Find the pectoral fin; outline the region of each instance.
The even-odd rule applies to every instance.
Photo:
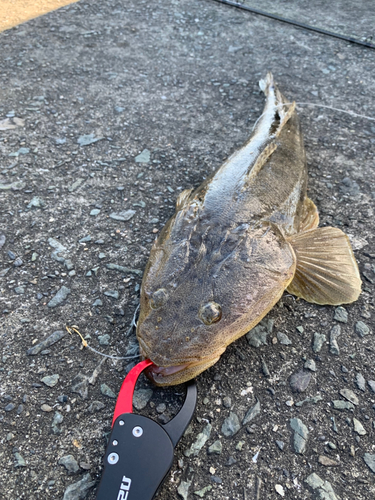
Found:
[[[340,230],[336,228],[327,227],[313,229],[300,233],[288,239],[296,255],[297,261],[295,276],[288,287],[287,291],[312,303],[336,305],[353,302],[357,299],[361,291],[361,281],[358,268],[348,237]]]
[[[177,198],[176,203],[176,211],[178,211],[182,209],[186,204],[190,195],[193,190],[193,188],[189,188],[191,189],[186,189],[181,192]]]

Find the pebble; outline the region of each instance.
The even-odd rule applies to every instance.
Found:
[[[340,465],[339,464],[338,462],[324,455],[319,455],[318,460],[319,463],[327,467],[336,466]]]
[[[140,275],[138,276],[143,276],[143,272],[142,270],[126,267],[111,263],[110,263],[106,265],[107,268],[111,270],[115,270],[128,274],[128,273],[135,274]]]
[[[316,473],[311,473],[313,474],[309,475],[305,481],[313,490],[317,490],[317,494],[319,499],[326,500],[338,500],[332,488],[331,484],[327,481],[322,480]]]
[[[177,491],[180,497],[184,500],[188,500],[188,492],[192,481],[184,481],[182,479],[177,489]]]
[[[354,410],[354,405],[350,402],[345,401],[341,400],[335,400],[333,401],[332,401],[334,408],[338,410]]]
[[[370,333],[370,329],[364,322],[360,321],[358,321],[355,325],[355,332],[362,338]]]
[[[326,340],[326,335],[324,334],[319,334],[318,332],[314,332],[313,341],[313,351],[316,353],[320,352],[321,349]]]
[[[366,431],[361,423],[358,419],[354,418],[353,419],[354,431],[359,435],[361,436],[366,435],[367,432]]]
[[[15,287],[14,290],[17,295],[20,295],[25,293],[25,287],[21,286],[17,286],[19,287]]]
[[[74,473],[79,472],[80,468],[77,462],[73,456],[74,455],[66,455],[62,457],[61,457],[58,462],[59,464],[64,466],[69,473]]]
[[[370,381],[369,379],[368,384],[371,390],[375,393],[375,381],[371,380]]]
[[[27,204],[27,208],[29,209],[34,208],[43,208],[46,206],[46,202],[41,198],[38,196],[36,196],[31,199],[31,201]]]
[[[12,411],[15,407],[16,406],[12,403],[9,403],[9,404],[5,406],[4,410],[7,412],[8,412]]]
[[[54,374],[54,375],[42,377],[41,382],[48,386],[49,387],[54,387],[58,382],[60,376],[58,374]]]
[[[285,443],[283,441],[277,440],[275,441],[280,450],[283,451],[285,446]]]
[[[314,360],[310,359],[308,359],[304,364],[304,368],[309,370],[313,372],[316,372],[316,364]]]
[[[296,407],[300,407],[304,404],[306,403],[310,403],[315,404],[323,399],[321,395],[317,395],[313,397],[308,397],[303,400],[296,403],[295,404]]]
[[[341,395],[346,399],[355,405],[357,405],[359,404],[359,400],[355,393],[351,390],[346,388],[340,390],[340,395]]]
[[[215,454],[220,455],[222,452],[222,444],[220,440],[216,440],[208,449],[207,451],[209,455]]]
[[[364,460],[367,465],[374,474],[375,472],[375,454],[373,454],[365,453],[363,457]]]
[[[267,345],[267,337],[270,333],[264,325],[260,324],[256,326],[246,334],[246,338],[248,341],[249,345],[256,348],[260,347],[262,345]]]
[[[6,237],[4,233],[0,233],[0,249],[2,248],[6,241]]]
[[[281,496],[284,497],[285,495],[284,489],[282,485],[278,484],[276,484],[275,487],[276,492]]]
[[[334,318],[335,320],[343,323],[347,323],[348,319],[348,314],[345,308],[341,306],[340,306],[335,309]]]
[[[35,355],[39,353],[43,350],[59,341],[60,340],[67,335],[67,331],[55,331],[49,336],[41,342],[38,344],[27,350],[27,355]]]
[[[210,423],[207,423],[202,432],[197,435],[196,439],[191,445],[191,446],[184,451],[184,455],[187,457],[193,456],[197,456],[205,444],[206,442],[210,437],[212,426]]]
[[[53,308],[61,304],[67,297],[70,293],[72,291],[68,288],[64,286],[63,285],[60,289],[47,305],[49,306],[47,307]]]
[[[208,485],[200,490],[194,491],[194,493],[195,495],[201,497],[199,498],[203,498],[206,493],[212,490],[212,486],[210,485]]]
[[[64,418],[58,411],[56,411],[52,421],[51,428],[52,426],[52,432],[55,434],[61,434],[61,430],[59,426],[63,422]]]
[[[138,410],[140,410],[144,409],[151,398],[153,394],[153,390],[149,388],[147,389],[148,388],[144,389],[141,389],[134,391],[133,402],[134,407]]]
[[[281,332],[277,332],[277,338],[280,344],[284,345],[288,345],[292,344],[292,342],[286,334]]]
[[[104,403],[103,403],[99,401],[93,401],[90,405],[88,409],[89,412],[92,413],[99,411],[105,407]]]
[[[150,161],[150,152],[148,149],[144,149],[139,155],[135,157],[135,161],[138,163],[149,163]]]
[[[119,298],[119,292],[116,290],[108,290],[104,292],[104,296],[105,295],[112,298],[117,299]]]
[[[22,259],[19,257],[17,257],[13,264],[14,267],[20,267],[23,263]]]
[[[340,325],[336,325],[331,329],[330,334],[330,353],[334,355],[339,355],[340,353],[339,347],[337,342],[337,338],[341,333],[341,329]]]
[[[46,404],[42,404],[41,406],[41,410],[44,412],[50,412],[52,411],[52,407],[50,405]]]
[[[25,460],[19,452],[15,452],[14,454],[16,462],[16,467],[24,467],[26,466],[26,462]]]
[[[82,398],[83,399],[87,399],[88,397],[88,386],[89,380],[87,376],[81,373],[78,373],[74,378],[72,381],[71,391],[75,393],[78,393]]]
[[[123,222],[128,221],[135,215],[136,211],[131,209],[117,213],[114,212],[109,215],[110,218],[114,220]]]
[[[231,398],[228,396],[227,396],[223,398],[223,403],[224,407],[229,409],[230,407],[231,409],[232,401],[231,403]]]
[[[92,238],[90,237],[92,236],[88,235],[84,237],[79,240],[79,243],[83,243],[90,242]]]
[[[63,500],[80,500],[85,498],[89,490],[96,485],[97,481],[96,480],[92,480],[91,475],[88,473],[83,476],[81,480],[77,482],[72,484],[66,488],[63,498]]]
[[[240,430],[241,426],[237,414],[233,412],[230,412],[230,414],[225,420],[223,424],[222,423],[221,432],[227,437],[231,437],[233,436]]]
[[[77,140],[77,142],[80,146],[84,146],[92,144],[104,139],[104,137],[95,137],[95,134],[93,133],[91,134],[84,135],[80,136]]]
[[[307,442],[308,437],[309,433],[307,428],[299,418],[292,418],[290,421],[291,428],[294,430],[293,445],[296,453],[303,454],[306,448]]]
[[[98,336],[99,344],[105,346],[110,344],[110,336],[109,334],[106,334]]]
[[[113,399],[116,399],[116,395],[110,388],[107,384],[103,383],[100,387],[101,393],[106,396]],[[133,399],[133,402],[134,406],[138,409],[140,409],[135,406]]]
[[[257,400],[256,404],[248,410],[243,420],[242,424],[243,426],[247,424],[252,420],[259,415],[261,411],[261,407],[260,402],[261,401]]]
[[[304,330],[303,326],[297,326],[296,328],[299,333],[301,334],[305,331]]]
[[[292,389],[293,392],[297,392],[299,393],[304,392],[307,388],[310,382],[312,376],[311,372],[307,372],[302,370],[290,376],[290,385]]]
[[[99,209],[92,209],[90,212],[90,216],[95,216],[99,215],[101,210]]]

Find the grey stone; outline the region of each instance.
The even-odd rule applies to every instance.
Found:
[[[197,497],[203,498],[206,493],[212,490],[212,486],[211,485],[207,485],[207,486],[199,490],[195,491],[194,490],[194,495],[199,496]]]
[[[101,383],[100,389],[102,394],[112,399],[116,399],[116,395],[110,388],[107,384],[103,383],[102,385]],[[133,399],[133,403],[135,407],[134,401]]]
[[[348,319],[348,314],[345,308],[341,306],[340,306],[335,309],[334,318],[335,320],[343,323],[347,323]]]
[[[317,495],[317,499],[324,500],[338,500],[338,499],[333,490],[331,484],[327,481],[322,480],[316,473],[309,475],[305,481],[314,491],[316,490]]]
[[[358,419],[354,418],[353,419],[354,430],[358,435],[362,435],[360,436],[366,435],[367,432],[366,431],[362,424]]]
[[[119,292],[116,290],[108,290],[104,292],[104,296],[105,295],[112,298],[117,299],[119,298]]]
[[[321,395],[318,394],[318,395],[312,397],[308,397],[303,400],[296,403],[295,404],[296,407],[300,407],[305,404],[312,403],[310,404],[315,404],[323,399]]]
[[[275,441],[280,450],[283,451],[285,446],[285,443],[283,441],[277,440]]]
[[[90,237],[92,236],[88,235],[84,237],[79,240],[79,243],[83,243],[90,242],[92,238]]]
[[[140,389],[135,391],[134,392],[133,403],[134,407],[138,410],[141,410],[146,407],[146,406],[148,402],[151,398],[153,394],[153,390],[151,389]]]
[[[223,403],[224,407],[229,408],[231,408],[232,402],[231,403],[231,398],[228,396],[227,396],[223,398]]]
[[[81,146],[86,146],[97,142],[105,138],[103,137],[95,137],[95,135],[93,132],[92,134],[84,135],[80,136],[77,141],[77,143]]]
[[[13,263],[13,266],[16,267],[20,267],[23,263],[22,259],[19,257],[17,257]]]
[[[14,290],[16,294],[20,295],[25,293],[25,287],[21,286],[18,286],[17,288],[16,286]]]
[[[277,334],[277,338],[280,344],[284,345],[288,345],[292,344],[292,342],[286,334],[281,332],[278,332]]]
[[[135,161],[138,163],[149,163],[150,161],[150,152],[148,149],[144,149],[139,155],[135,157]]]
[[[209,455],[216,454],[220,455],[222,452],[222,444],[220,440],[216,440],[208,449],[207,451]]]
[[[248,410],[243,420],[242,424],[243,426],[247,424],[259,415],[261,411],[261,407],[260,402],[261,401],[257,400],[256,404]]]
[[[373,393],[374,392],[375,394],[375,381],[373,380],[369,380],[368,383],[369,386]]]
[[[88,388],[89,378],[85,375],[81,373],[78,373],[73,380],[72,383],[71,391],[78,394],[83,398],[81,399],[87,399],[88,397]]]
[[[56,411],[53,418],[51,426],[53,434],[57,435],[61,433],[62,432],[59,426],[62,423],[64,418],[63,417],[60,413]]]
[[[320,352],[321,349],[326,340],[326,336],[325,334],[321,334],[317,332],[314,332],[313,341],[313,351],[316,353]]]
[[[66,455],[62,457],[61,457],[58,462],[59,464],[64,466],[69,473],[75,473],[79,471],[80,469],[78,464],[73,455]]]
[[[340,390],[340,395],[341,395],[346,399],[355,405],[357,405],[359,404],[359,400],[355,393],[351,390],[346,388]]]
[[[180,497],[184,500],[188,500],[188,494],[190,486],[192,481],[184,481],[182,479],[177,489],[177,491]]]
[[[184,451],[184,455],[187,457],[193,456],[197,456],[205,444],[206,442],[210,437],[212,426],[209,422],[204,428],[201,433],[198,434],[195,440],[191,445],[191,446]]]
[[[157,413],[161,414],[164,413],[166,409],[166,405],[163,403],[159,403],[161,404],[157,405],[156,409]]]
[[[102,300],[98,299],[96,299],[92,305],[94,307],[104,306],[103,305],[103,304]]]
[[[358,335],[362,338],[370,333],[370,329],[364,322],[360,321],[358,321],[355,325],[355,330]]]
[[[36,196],[32,198],[32,200],[28,203],[27,207],[28,209],[35,208],[44,208],[46,205],[45,201],[41,198],[38,196]]]
[[[335,355],[339,355],[340,354],[339,347],[337,341],[338,336],[341,334],[341,329],[340,325],[336,325],[331,329],[330,334],[330,353]]]
[[[83,500],[86,496],[90,489],[96,485],[96,480],[92,480],[91,475],[88,473],[83,476],[81,480],[67,487],[64,493],[63,500]]]
[[[363,457],[364,460],[367,465],[374,474],[375,472],[375,454],[373,454],[365,453]]]
[[[104,403],[103,403],[99,401],[93,401],[88,408],[88,410],[91,414],[92,413],[99,411],[105,407]]]
[[[335,400],[333,401],[332,401],[334,408],[334,409],[341,410],[354,410],[354,406],[351,402],[340,400]]]
[[[98,336],[99,344],[104,346],[109,345],[110,341],[110,336],[109,334],[106,334]]]
[[[237,414],[233,412],[230,412],[230,414],[225,420],[223,424],[222,423],[221,432],[225,435],[223,436],[229,437],[233,436],[240,430],[241,426]]]
[[[100,214],[101,210],[99,209],[92,209],[90,212],[90,216],[96,216]]]
[[[356,384],[359,389],[364,392],[365,392],[366,388],[366,383],[365,379],[361,373],[357,373],[356,376]]]
[[[60,376],[58,374],[54,374],[54,375],[42,377],[41,382],[48,386],[49,387],[54,387],[58,382]]]
[[[290,376],[290,385],[292,389],[293,392],[297,392],[299,393],[304,392],[307,388],[310,382],[312,376],[311,372],[307,372],[302,370]]]
[[[40,343],[27,350],[27,355],[34,355],[38,354],[43,350],[59,341],[60,340],[67,335],[67,331],[60,331],[60,330],[54,332]]]
[[[291,428],[294,430],[293,443],[294,448],[297,454],[302,454],[305,452],[309,433],[307,428],[299,418],[292,418],[290,421]]]
[[[26,465],[27,465],[25,460],[19,452],[15,452],[14,454],[16,462],[16,467],[26,467]]]
[[[0,233],[0,249],[2,248],[5,243],[6,239],[6,237],[4,233]]]
[[[143,276],[143,272],[142,270],[126,267],[111,263],[110,263],[106,265],[107,268],[111,270],[115,270],[128,274],[128,273],[132,274],[136,274],[140,276]]]
[[[10,403],[6,405],[4,409],[6,412],[10,412],[11,411],[15,408],[15,404],[11,403]]]
[[[259,324],[256,326],[246,334],[246,338],[251,346],[257,348],[261,346],[262,345],[267,345],[267,337],[269,333],[266,328],[263,324]]]
[[[314,360],[310,359],[308,359],[304,364],[304,368],[309,370],[313,372],[316,372],[316,364]]]
[[[63,285],[53,298],[49,301],[48,306],[48,307],[53,308],[61,304],[67,297],[70,293],[72,291],[68,288],[64,286]]]
[[[129,209],[129,210],[116,213],[114,212],[109,215],[110,218],[114,220],[123,222],[128,221],[134,216],[136,212],[133,210]]]

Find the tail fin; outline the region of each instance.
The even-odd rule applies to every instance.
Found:
[[[267,96],[270,88],[273,89],[275,85],[274,82],[273,76],[271,72],[268,72],[265,79],[261,79],[259,82],[259,86],[262,92]]]

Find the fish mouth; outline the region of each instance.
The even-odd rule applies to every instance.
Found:
[[[214,364],[219,360],[220,356],[209,360],[207,359],[198,363],[188,363],[172,366],[158,366],[154,364],[147,368],[145,371],[146,376],[157,386],[167,386],[180,384],[189,381]]]

